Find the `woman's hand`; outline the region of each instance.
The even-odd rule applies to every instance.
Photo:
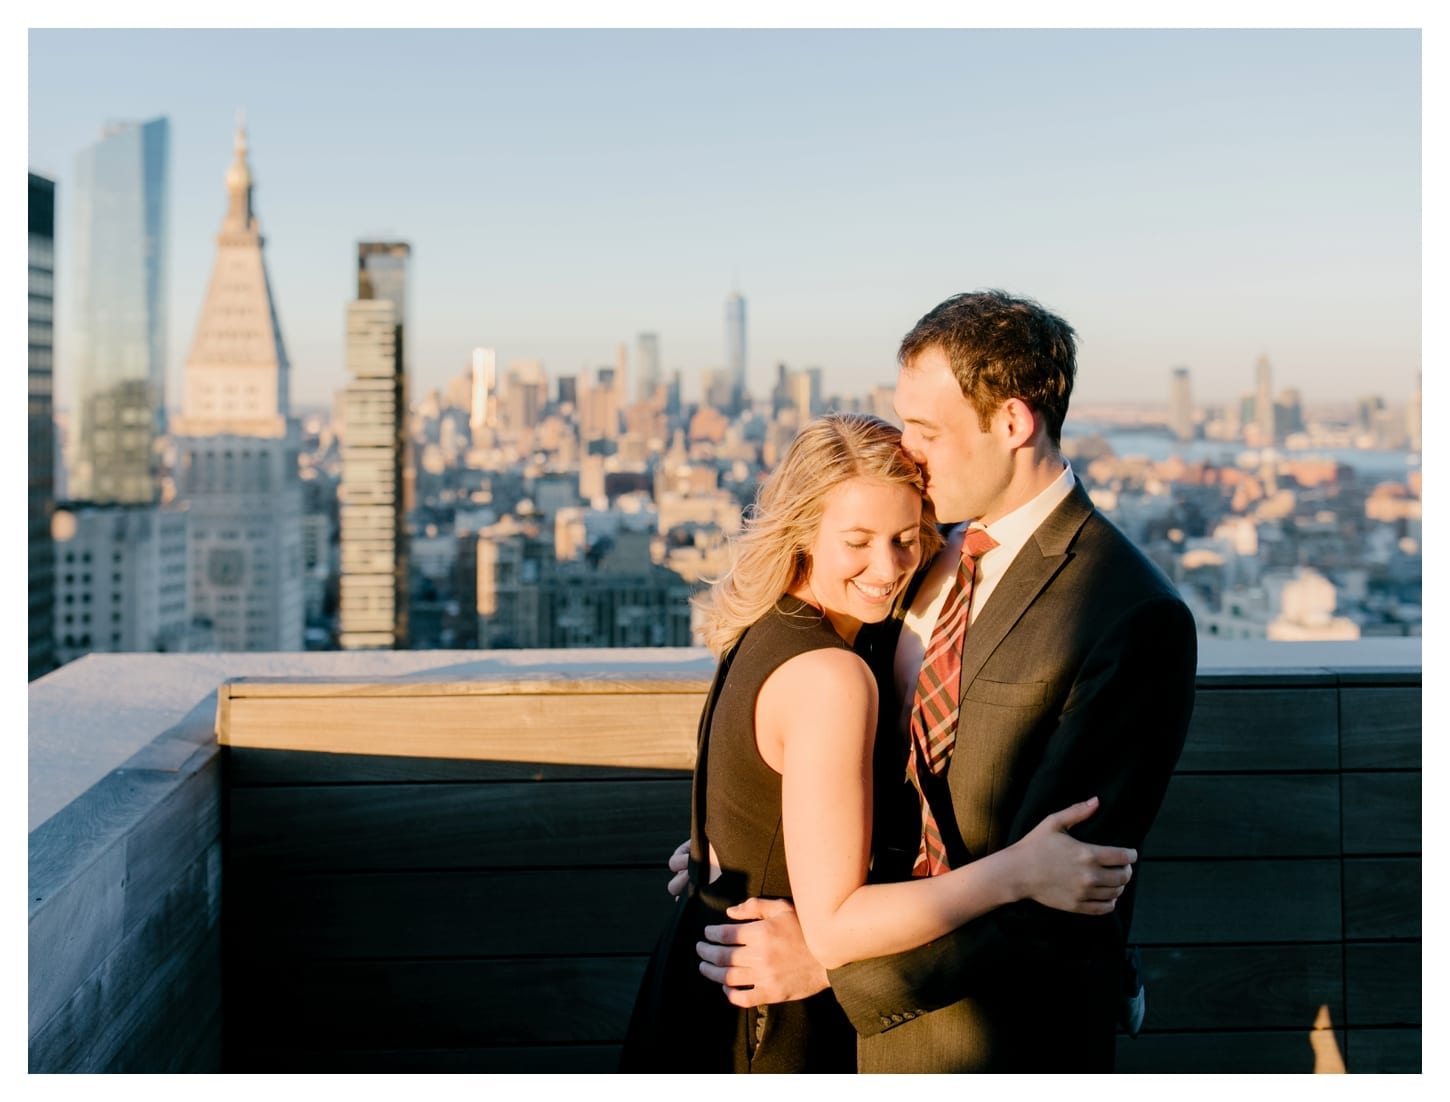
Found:
[[[1094,797],[1049,816],[1009,850],[1014,850],[1018,866],[1020,898],[1029,898],[1054,909],[1092,915],[1110,914],[1132,875],[1132,866],[1138,857],[1136,849],[1093,845],[1076,840],[1066,831],[1091,816],[1098,808],[1098,799]]]

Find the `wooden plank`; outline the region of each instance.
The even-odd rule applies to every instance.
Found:
[[[1339,690],[1342,765],[1346,769],[1420,769],[1422,757],[1422,692],[1417,687],[1343,687]]]
[[[1342,776],[1344,815],[1344,852],[1348,855],[1382,854],[1408,855],[1421,853],[1422,776],[1419,772],[1347,773]]]
[[[259,1073],[383,1073],[506,1074],[529,1073],[568,1074],[605,1074],[617,1072],[622,1048],[620,1044],[595,1044],[453,1049],[416,1049],[312,1050],[270,1049],[251,1052],[246,1055],[246,1066],[226,1070]]]
[[[125,850],[122,844],[113,844],[68,882],[44,898],[31,897],[28,945],[29,1031],[32,1036],[69,1001],[77,989],[112,952],[123,937],[125,926]]]
[[[220,931],[214,928],[195,957],[187,961],[178,961],[159,975],[157,997],[138,1019],[137,1028],[128,1035],[111,1064],[96,1071],[127,1073],[175,1073],[189,1070],[193,1053],[208,1046],[214,1050],[221,1040],[211,1033],[222,1028],[221,1009]]]
[[[1238,689],[1264,690],[1290,688],[1311,688],[1332,687],[1338,683],[1338,672],[1322,666],[1276,666],[1269,668],[1261,666],[1200,668],[1196,675],[1196,687],[1198,692]]]
[[[229,733],[231,729],[231,699],[233,686],[231,682],[224,682],[217,688],[217,707],[215,721],[216,738],[219,746],[224,748],[228,745]]]
[[[689,835],[689,782],[683,781],[583,781],[237,789],[230,795],[228,834],[236,867],[261,867],[276,873],[308,869],[328,872],[410,868],[571,867],[608,864],[649,864],[661,868],[674,848]]]
[[[1422,936],[1422,871],[1420,858],[1346,858],[1344,862],[1345,896],[1345,937],[1352,939],[1418,938]]]
[[[125,839],[126,865],[126,928],[154,909],[159,898],[198,855],[216,843],[221,834],[221,768],[216,746],[210,745],[199,748],[177,772],[177,785],[160,800],[153,810]]]
[[[1155,1031],[1187,1031],[1287,1029],[1309,1031],[1323,1006],[1328,1006],[1331,1023],[1343,1022],[1343,968],[1340,946],[1248,945],[1230,947],[1144,948],[1142,952],[1147,998],[1146,1028]]]
[[[268,699],[320,699],[454,697],[621,695],[635,697],[657,694],[698,696],[702,704],[711,678],[686,671],[675,676],[628,678],[609,673],[588,676],[577,673],[540,672],[523,677],[458,680],[440,679],[436,670],[420,674],[384,680],[354,680],[330,678],[233,678],[226,681],[227,695],[234,702]]]
[[[1143,1033],[1138,1038],[1118,1037],[1116,1054],[1116,1072],[1132,1074],[1235,1074],[1308,1073],[1314,1071],[1315,1057],[1308,1030]],[[1346,1032],[1338,1030],[1335,1035],[1340,1052],[1344,1052]]]
[[[1404,943],[1352,944],[1345,947],[1347,1023],[1350,1027],[1375,1026],[1419,1026],[1422,1021],[1422,948],[1418,942]]]
[[[109,773],[70,804],[29,833],[29,910],[33,917],[56,892],[83,875],[88,866],[119,845],[180,783],[176,771],[118,769]]]
[[[228,786],[234,787],[291,784],[358,784],[522,780],[689,778],[689,770],[596,766],[561,763],[512,762],[483,759],[466,760],[376,755],[303,752],[227,747],[222,750]]]
[[[476,759],[673,769],[692,769],[701,699],[697,693],[539,695],[313,698],[240,698],[233,691],[228,729],[222,733],[225,745],[331,753],[357,753],[412,757]]]
[[[245,991],[230,987],[226,1019],[238,1053],[261,1049],[303,1048],[400,1049],[611,1043],[621,1042],[645,966],[644,956],[519,960],[288,962],[271,967],[253,964]]]
[[[1423,680],[1423,671],[1421,662],[1413,666],[1393,667],[1368,666],[1362,667],[1339,667],[1334,670],[1336,681],[1343,686],[1400,687],[1421,687]]]
[[[668,874],[662,862],[648,869],[572,870],[566,873],[525,870],[502,872],[416,872],[274,877],[228,873],[228,921],[237,958],[266,963],[284,959],[415,958],[648,954],[674,906],[666,890]],[[249,969],[244,966],[238,975],[243,983]],[[587,900],[587,917],[579,908]]]
[[[216,1074],[224,1071],[224,1042],[221,1009],[219,1004],[211,1018],[203,1022],[196,1031],[195,1044],[180,1054],[174,1072],[201,1074]]]
[[[64,884],[148,815],[154,803],[177,781],[177,774],[194,772],[203,759],[196,751],[215,742],[204,718],[210,705],[204,699],[183,718],[29,833],[29,877],[32,909],[55,889]]]
[[[1207,771],[1291,771],[1332,770],[1338,767],[1337,701],[1335,688],[1328,685],[1322,687],[1230,689],[1201,690],[1197,693],[1188,735],[1176,770],[1180,773]]]
[[[210,694],[192,707],[183,719],[153,740],[125,762],[121,768],[179,771],[186,768],[195,751],[205,746],[214,748],[216,744],[215,725],[215,694]]]
[[[1333,774],[1249,774],[1241,775],[1175,775],[1171,781],[1161,810],[1142,851],[1154,860],[1187,857],[1244,857],[1269,858],[1332,856],[1340,854],[1339,781]]]
[[[1363,1028],[1349,1030],[1347,1045],[1347,1068],[1352,1073],[1381,1074],[1420,1074],[1422,1070],[1422,1031],[1418,1029],[1372,1029]]]
[[[32,1030],[55,1013],[137,922],[202,849],[218,837],[219,772],[215,766],[216,749],[209,744],[191,749],[183,763],[166,768],[114,770],[30,834],[30,1001]],[[185,746],[189,733],[175,728],[159,741]]]
[[[1130,939],[1143,945],[1175,945],[1221,943],[1338,941],[1341,937],[1341,864],[1336,858],[1289,860],[1178,861],[1145,860],[1141,865]]]
[[[213,903],[219,884],[220,843],[214,842],[168,888],[151,914],[144,917],[29,1039],[30,1072],[81,1072],[123,1070],[169,1071],[168,1062],[195,1045],[192,1033],[206,1022],[206,1009],[214,1012],[220,1008],[221,977],[217,911]],[[159,1031],[165,1035],[164,1043],[153,1043]]]

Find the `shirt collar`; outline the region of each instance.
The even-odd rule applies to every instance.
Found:
[[[1003,548],[1011,549],[1008,558],[1013,558],[1046,518],[1071,492],[1075,484],[1075,477],[1069,463],[1065,459],[1063,470],[1057,478],[1033,498],[988,526],[972,521],[968,527],[984,527],[997,542],[999,546],[986,554],[995,556]]]

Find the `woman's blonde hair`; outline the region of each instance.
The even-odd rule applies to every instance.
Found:
[[[816,536],[829,492],[854,476],[912,487],[924,499],[919,533],[923,563],[942,546],[931,504],[925,497],[923,476],[917,464],[901,449],[901,432],[885,420],[865,414],[837,413],[813,420],[796,436],[781,464],[766,478],[734,544],[735,558],[730,570],[694,601],[702,616],[705,643],[720,656],[783,595],[806,579],[810,570],[809,549]]]

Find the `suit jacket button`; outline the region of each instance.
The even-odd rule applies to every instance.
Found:
[[[883,1015],[880,1019],[882,1026],[888,1026],[892,1024],[891,1019],[888,1017]]]

